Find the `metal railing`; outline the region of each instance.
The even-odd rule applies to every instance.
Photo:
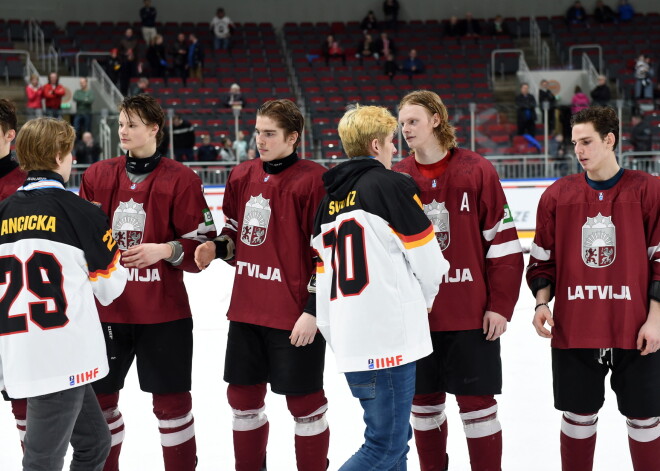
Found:
[[[47,70],[49,74],[53,72],[58,73],[59,69],[59,52],[51,45],[50,45],[47,52],[46,56],[47,64]]]
[[[0,49],[0,55],[16,55],[25,56],[23,68],[23,77],[27,82],[32,74],[40,75],[38,71],[34,65],[31,60],[30,52],[26,50],[16,49]],[[5,73],[5,82],[8,87],[9,84],[9,75],[7,70]]]
[[[568,51],[570,68],[572,69],[574,68],[573,57],[574,56],[573,52],[577,50],[584,49],[597,49],[598,51],[599,62],[598,66],[598,70],[601,71],[603,70],[603,55],[602,46],[598,44],[586,44],[582,45],[573,45],[569,47]]]
[[[123,96],[115,84],[110,79],[104,70],[96,60],[92,60],[92,71],[91,75],[98,83],[101,91],[107,101],[113,104],[115,109],[123,100]]]
[[[96,57],[101,56],[111,56],[110,52],[96,52],[80,51],[75,54],[75,73],[78,78],[80,75],[80,56],[92,56]]]
[[[29,50],[34,52],[36,57],[41,60],[41,67],[45,67],[45,37],[43,31],[36,20],[30,19],[28,23],[27,41]]]
[[[491,52],[491,82],[494,83],[496,74],[496,56],[502,54],[515,53],[519,54],[519,61],[524,61],[524,51],[521,49],[496,49]]]

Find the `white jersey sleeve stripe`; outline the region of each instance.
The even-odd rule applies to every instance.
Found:
[[[551,252],[550,250],[546,250],[540,247],[534,242],[531,245],[530,253],[532,257],[533,257],[540,261],[548,261],[550,258]]]
[[[522,252],[522,248],[519,240],[516,239],[511,241],[500,244],[492,245],[489,249],[486,258],[495,258],[504,257],[504,256]]]
[[[500,220],[493,228],[482,231],[483,237],[489,242],[493,240],[497,234],[506,230],[511,229],[515,229],[515,224],[513,221],[504,223]]]
[[[649,259],[652,259],[655,253],[656,253],[660,252],[660,245],[656,246],[652,246],[648,248],[648,255]],[[659,259],[655,261],[660,261],[660,259]]]

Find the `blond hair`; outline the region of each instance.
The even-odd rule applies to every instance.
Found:
[[[21,168],[25,171],[40,170],[54,170],[58,168],[56,157],[62,158],[72,151],[75,138],[75,129],[64,121],[51,118],[38,118],[29,121],[23,125],[16,138],[16,155]]]
[[[417,105],[423,107],[432,116],[437,113],[441,122],[434,129],[434,135],[442,147],[447,150],[457,147],[455,128],[449,122],[448,113],[447,109],[439,95],[434,92],[426,90],[418,90],[410,93],[403,97],[398,107],[399,112],[405,105]]]
[[[370,145],[373,139],[377,139],[379,143],[384,144],[385,138],[396,131],[398,124],[396,119],[385,107],[371,106],[357,106],[347,111],[341,119],[338,126],[338,132],[345,152],[349,158],[360,156],[367,156],[371,154]]]

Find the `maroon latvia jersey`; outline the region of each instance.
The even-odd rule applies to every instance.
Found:
[[[595,190],[586,182],[585,174],[570,175],[555,182],[544,192],[538,206],[535,238],[531,250],[530,264],[527,270],[527,280],[530,285],[538,278],[548,279],[555,288],[554,320],[552,348],[611,348],[636,349],[636,341],[639,330],[646,320],[649,309],[648,291],[651,281],[660,281],[660,180],[643,172],[625,170],[621,178],[611,189]]]
[[[450,159],[445,172],[436,179],[427,178],[420,173],[415,163],[414,156],[409,156],[394,166],[393,170],[411,175],[418,185],[425,213],[432,223],[444,256],[450,263],[449,272],[444,276],[430,316],[431,331],[452,331],[482,329],[485,311],[493,311],[510,320],[519,295],[523,266],[522,250],[513,219],[497,174],[492,164],[480,155],[465,149],[453,148],[445,158]]]
[[[228,316],[229,320],[291,331],[302,313],[309,296],[307,286],[314,269],[312,249],[310,245],[315,212],[325,193],[321,176],[327,169],[311,161],[299,160],[278,174],[265,173],[261,160],[256,159],[239,164],[231,173],[225,189],[223,210],[227,222],[221,233],[228,236],[235,242],[235,260],[236,271]]]
[[[131,183],[126,171],[126,156],[121,156],[93,164],[84,174],[80,190],[80,196],[99,205],[109,218],[114,236],[122,252],[141,243],[164,243],[175,240],[181,243],[184,252],[182,264],[175,266],[163,259],[146,268],[128,268],[129,280],[123,294],[108,306],[99,306],[100,319],[104,322],[139,324],[154,324],[172,321],[192,316],[183,280],[183,271],[198,272],[194,259],[194,252],[199,243],[215,236],[215,228],[212,217],[204,197],[201,180],[194,172],[180,163],[164,157],[142,183]]]
[[[23,185],[27,177],[27,173],[20,169],[16,163],[15,167],[6,174],[0,176],[0,202],[16,192],[17,189]]]

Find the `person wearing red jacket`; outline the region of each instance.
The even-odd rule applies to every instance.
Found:
[[[45,101],[45,115],[61,119],[62,115],[61,110],[62,98],[66,93],[65,89],[59,82],[59,77],[57,73],[53,72],[49,74],[49,82],[43,88],[43,97]]]
[[[37,115],[42,108],[43,91],[43,87],[39,86],[39,75],[33,74],[30,78],[30,83],[27,84],[25,89],[27,100],[27,113],[29,118],[37,117]]]
[[[417,363],[417,379],[412,411],[412,422],[422,471],[447,469],[447,419],[444,411],[446,393],[455,394],[464,426],[472,471],[501,470],[502,433],[497,414],[498,407],[494,395],[501,393],[502,375],[499,338],[505,332],[518,298],[523,269],[523,256],[515,225],[496,171],[485,157],[457,146],[454,127],[449,123],[447,109],[438,95],[429,91],[415,91],[405,96],[399,104],[399,119],[403,134],[413,154],[394,166],[393,170],[409,174],[419,186],[421,200],[428,218],[433,222],[435,233],[445,257],[450,262],[450,271],[444,278],[429,318],[434,352]]]

